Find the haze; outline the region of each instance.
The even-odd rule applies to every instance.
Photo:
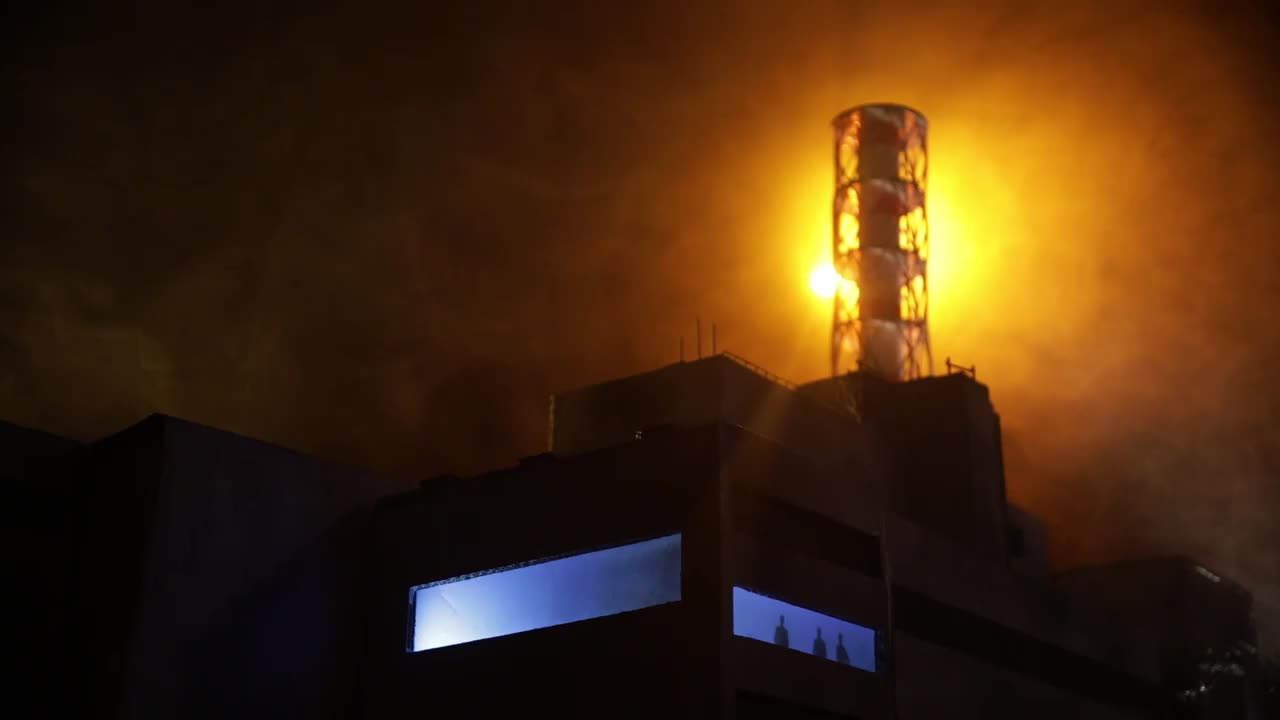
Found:
[[[826,373],[830,305],[809,291],[809,272],[830,256],[831,116],[851,104],[888,100],[920,108],[931,120],[932,324],[935,358],[975,364],[1005,421],[1010,498],[1047,518],[1059,566],[1153,552],[1191,553],[1275,603],[1280,594],[1280,442],[1277,203],[1275,23],[1240,3],[1062,3],[643,3],[563,3],[538,13],[521,4],[466,3],[452,9],[333,7],[323,4],[190,10],[159,1],[110,12],[87,5],[40,3],[5,24],[16,60],[3,71],[10,101],[0,242],[0,405],[5,419],[88,440],[154,412],[169,413],[408,479],[494,467],[543,448],[548,393],[674,362],[682,333],[692,353],[694,315],[717,322],[720,345],[798,382]]]

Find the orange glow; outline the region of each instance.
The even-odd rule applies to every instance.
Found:
[[[839,287],[841,279],[839,275],[832,264],[826,263],[819,266],[812,271],[809,278],[810,288],[815,295],[822,298],[830,298],[834,297]]]
[[[1280,563],[1246,549],[1273,545],[1280,406],[1271,387],[1280,356],[1280,205],[1273,25],[1246,11],[1206,12],[1207,2],[795,3],[591,3],[564,26],[470,10],[451,13],[441,44],[414,42],[423,23],[409,3],[390,28],[329,8],[308,14],[299,35],[249,46],[243,56],[200,67],[201,83],[174,83],[166,71],[132,72],[129,93],[101,91],[149,53],[172,49],[161,18],[68,34],[56,56],[34,39],[17,52],[21,109],[9,175],[19,187],[0,250],[0,418],[84,439],[104,435],[150,412],[167,412],[316,452],[402,481],[448,470],[470,475],[534,452],[546,427],[546,394],[662,367],[696,351],[694,332],[716,326],[716,344],[797,383],[831,376],[834,323],[858,321],[861,246],[915,248],[927,265],[928,305],[880,291],[875,301],[914,319],[926,313],[935,372],[947,373],[946,360],[976,367],[1006,430],[1007,498],[1044,519],[1058,569],[1142,551],[1190,555],[1263,588],[1280,609]],[[869,192],[836,198],[837,174],[861,178],[860,132],[837,139],[832,116],[857,103],[903,102],[928,118],[928,143],[900,158],[898,179],[928,180],[926,208],[898,215],[896,239]],[[190,37],[192,56],[213,52],[222,29]],[[345,432],[347,415],[360,417],[364,432]],[[52,33],[58,23],[33,21],[31,32]],[[857,348],[852,331],[834,350]]]

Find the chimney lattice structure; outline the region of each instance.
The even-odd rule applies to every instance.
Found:
[[[928,297],[927,287],[928,229],[925,201],[927,182],[927,121],[921,113],[898,104],[857,105],[834,118],[836,187],[833,208],[833,264],[840,277],[834,301],[831,358],[833,376],[860,370],[891,380],[910,380],[933,374],[927,321]]]

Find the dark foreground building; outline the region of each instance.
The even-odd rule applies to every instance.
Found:
[[[985,387],[962,373],[892,385],[854,376],[793,387],[731,356],[719,355],[553,397],[549,452],[474,478],[440,477],[396,496],[378,480],[243,438],[159,416],[88,448],[4,427],[11,515],[27,518],[22,543],[42,559],[23,566],[43,600],[31,606],[29,693],[69,717],[156,717],[495,718],[499,717],[882,718],[1245,718],[1254,641],[1249,593],[1189,559],[1169,558],[1049,575],[1043,527],[1006,501],[998,421]]]
[[[19,647],[8,698],[27,717],[95,718],[274,717],[360,717],[354,695],[364,647],[364,541],[372,500],[395,489],[384,481],[261,442],[168,417],[155,416],[85,447],[0,423],[0,447],[4,450],[5,547],[15,572]]]

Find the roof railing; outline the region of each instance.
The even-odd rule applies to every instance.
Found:
[[[725,357],[764,378],[793,391],[797,389],[797,384],[778,375],[736,354],[726,351],[722,351],[717,354]]]

